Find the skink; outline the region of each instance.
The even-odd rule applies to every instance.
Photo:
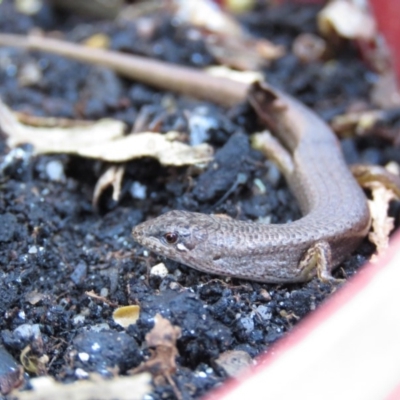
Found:
[[[265,114],[276,129],[276,134],[285,147],[277,158],[288,182],[299,203],[304,216],[299,220],[285,224],[270,225],[235,220],[229,218],[184,211],[172,211],[136,226],[133,230],[133,236],[136,241],[158,254],[205,272],[270,283],[290,283],[306,281],[318,274],[319,278],[326,281],[331,279],[330,271],[356,248],[369,231],[370,217],[365,196],[346,165],[336,138],[329,128],[316,114],[288,95],[270,88],[264,88],[264,93],[271,100],[257,102],[257,94],[264,94],[259,87],[251,91],[250,99],[256,109],[263,104],[271,109]]]
[[[264,89],[266,111],[256,95],[262,93],[261,87],[249,97],[261,117],[265,116],[284,148],[278,159],[291,189],[298,200],[304,216],[298,221],[276,225],[266,225],[185,211],[172,211],[136,226],[133,230],[133,236],[136,241],[157,253],[202,271],[257,281],[277,283],[288,283],[305,281],[317,274],[322,279],[330,279],[330,271],[355,249],[369,229],[370,217],[365,197],[346,165],[333,132],[316,114],[288,95],[268,87]],[[110,67],[120,74],[160,88],[179,92],[230,106],[246,99],[249,85],[211,76],[203,72],[141,57],[88,48],[55,40],[37,37],[24,38],[20,36],[1,34],[0,45],[10,44],[57,53],[82,61]]]

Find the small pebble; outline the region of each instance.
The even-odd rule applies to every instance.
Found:
[[[256,308],[257,312],[261,317],[262,319],[267,320],[271,319],[272,317],[272,313],[269,307],[264,305],[261,305]]]
[[[246,331],[248,333],[252,332],[254,328],[254,322],[252,318],[250,317],[244,317],[240,319],[240,321],[242,326]]]
[[[150,275],[155,276],[157,276],[163,278],[167,276],[168,274],[168,270],[163,263],[159,263],[151,268],[150,273]]]
[[[83,283],[87,275],[87,265],[85,262],[81,261],[82,262],[79,262],[72,273],[71,272],[70,278],[76,285],[81,284]]]
[[[26,323],[19,326],[14,330],[14,335],[22,340],[29,341],[33,339],[38,339],[41,335],[40,328],[38,324],[30,324]]]
[[[196,107],[190,114],[188,119],[190,132],[190,144],[193,146],[199,145],[209,139],[209,135],[208,130],[217,126],[215,118],[211,117],[206,107]]]
[[[88,361],[90,357],[88,353],[82,352],[83,353],[78,353],[78,355],[79,359],[83,362],[87,362]]]
[[[135,181],[136,182],[133,182],[130,189],[130,193],[133,198],[137,199],[142,200],[146,199],[147,195],[147,187],[139,182]]]
[[[84,315],[78,314],[80,315],[75,316],[72,321],[74,325],[77,325],[82,323],[83,324],[85,320],[86,319]]]
[[[46,173],[49,179],[52,181],[62,182],[65,181],[64,167],[62,163],[58,160],[50,160],[46,165]]]
[[[28,253],[31,254],[36,254],[38,251],[37,247],[34,245],[30,247],[29,246]]]
[[[89,375],[86,371],[81,368],[77,368],[75,371],[75,376],[79,379],[85,379],[89,377]]]
[[[110,329],[110,327],[108,323],[98,323],[100,324],[92,325],[90,330],[93,332],[98,332],[105,331]]]

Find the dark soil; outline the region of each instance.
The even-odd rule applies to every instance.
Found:
[[[149,355],[144,336],[153,327],[155,314],[159,313],[183,330],[178,343],[178,368],[173,378],[184,399],[198,398],[227,378],[214,361],[226,350],[243,350],[254,357],[266,350],[338,288],[315,280],[304,284],[282,286],[256,283],[208,275],[165,259],[169,273],[164,279],[149,275],[149,268],[162,260],[134,243],[130,234],[133,225],[172,209],[226,213],[236,218],[251,219],[268,216],[273,223],[290,221],[301,216],[298,207],[276,167],[250,148],[247,138],[257,127],[256,117],[246,104],[229,110],[207,103],[184,98],[123,79],[108,70],[71,61],[57,56],[0,47],[0,96],[11,108],[36,115],[95,120],[106,116],[122,120],[132,126],[137,118],[144,118],[144,126],[165,132],[171,129],[189,132],[187,115],[206,115],[208,126],[198,126],[199,134],[216,148],[220,168],[200,173],[192,168],[166,168],[150,158],[133,161],[127,164],[120,202],[114,203],[108,190],[101,197],[98,211],[91,204],[94,185],[108,164],[66,155],[34,156],[29,145],[8,149],[3,135],[0,142],[0,316],[0,342],[17,361],[20,353],[29,343],[36,356],[48,355],[47,373],[64,383],[76,380],[78,368],[111,376],[116,365],[121,373],[138,366]],[[315,19],[317,8],[310,6],[295,7],[284,6],[272,10],[260,9],[242,18],[251,32],[286,46],[288,54],[265,70],[266,79],[302,100],[328,121],[358,101],[368,102],[370,84],[376,77],[363,62],[354,45],[345,44],[337,50],[331,63],[301,64],[290,51],[293,40],[300,32],[316,32]],[[88,20],[52,10],[47,4],[37,16],[29,17],[16,13],[12,0],[4,0],[0,5],[0,32],[26,33],[34,27],[61,31],[68,40],[78,41],[99,32],[109,35],[113,49],[203,68],[215,62],[200,39],[188,40],[188,27],[176,27],[167,14],[156,14],[150,20],[154,25],[151,35],[143,37],[136,24]],[[367,162],[383,164],[400,155],[381,139],[364,138],[343,140],[344,153],[350,163]],[[335,277],[350,278],[374,251],[373,246],[366,242],[335,271]],[[125,331],[113,321],[112,314],[116,306],[139,304],[141,309],[139,321]],[[30,63],[41,69],[42,77],[34,86],[20,86],[19,79],[22,68]],[[107,348],[107,352],[94,355],[88,363],[76,356],[80,352],[89,352],[93,341]],[[154,386],[153,399],[174,398],[173,390],[167,383]],[[49,172],[54,164],[63,168],[58,180]],[[141,199],[133,188],[143,184],[147,195]],[[87,296],[91,291],[106,298],[109,303]],[[261,183],[265,188],[264,195],[257,189]]]

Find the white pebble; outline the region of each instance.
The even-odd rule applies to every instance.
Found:
[[[53,161],[49,161],[46,165],[46,173],[48,177],[51,181],[57,181],[61,182],[65,180],[64,167],[63,165],[60,161],[56,160],[51,160]]]
[[[147,187],[139,182],[135,181],[136,182],[133,182],[130,189],[130,193],[133,198],[137,199],[142,200],[146,199],[147,193]]]
[[[79,379],[84,379],[88,378],[89,374],[84,370],[80,368],[77,368],[75,371],[75,376]]]
[[[36,254],[38,252],[38,248],[34,245],[32,246],[30,246],[28,250],[28,253],[31,254]]]
[[[90,356],[88,353],[84,352],[80,353],[78,353],[78,355],[79,359],[83,362],[87,362],[89,360]]]
[[[150,275],[154,276],[158,276],[162,278],[163,278],[168,275],[168,270],[163,263],[159,263],[151,268],[150,273]]]

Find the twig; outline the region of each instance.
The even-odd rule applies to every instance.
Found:
[[[83,62],[108,67],[124,77],[134,79],[158,88],[177,92],[217,103],[226,106],[231,106],[243,101],[246,97],[248,85],[243,83],[220,77],[215,77],[204,72],[143,57],[125,54],[114,51],[93,48],[60,40],[31,35],[27,36],[8,34],[0,34],[0,46],[20,47],[32,50],[37,50],[52,53]]]

